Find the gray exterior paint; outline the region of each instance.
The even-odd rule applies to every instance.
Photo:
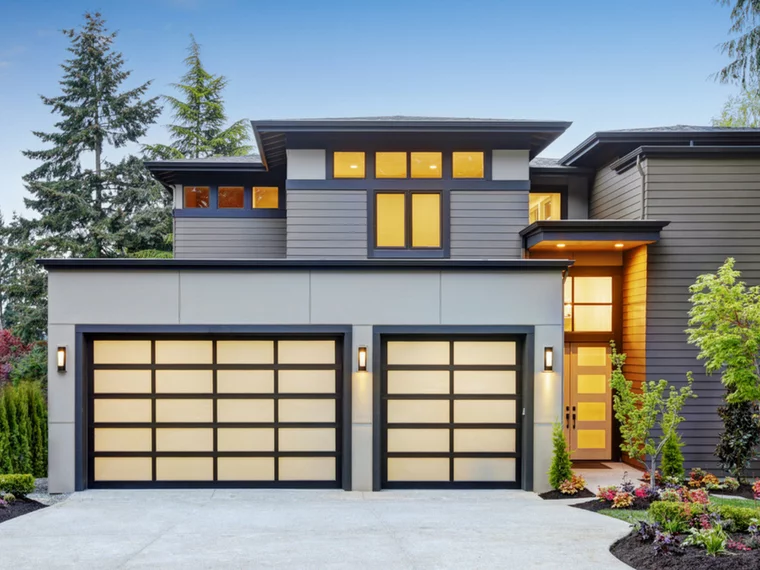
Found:
[[[287,190],[287,257],[292,258],[367,258],[367,190],[342,190],[338,191],[312,190]]]
[[[528,225],[528,191],[450,191],[451,242],[451,258],[521,258],[521,240],[519,231]]]
[[[591,219],[641,219],[641,176],[637,168],[632,168],[621,174],[616,172],[608,165],[597,172],[591,191],[588,211]],[[646,170],[646,163],[642,166]]]
[[[648,183],[647,197],[649,218],[671,220],[670,225],[662,230],[662,240],[649,248],[647,315],[647,378],[654,379],[665,378],[674,382],[683,382],[687,371],[693,371],[698,398],[687,403],[684,413],[686,421],[682,426],[686,466],[718,470],[714,450],[722,424],[716,412],[724,392],[718,375],[706,376],[701,362],[696,359],[697,351],[686,343],[687,313],[690,308],[688,288],[700,273],[715,272],[728,256],[735,257],[743,280],[751,285],[760,284],[760,159],[651,159],[647,161]]]
[[[281,218],[174,218],[174,257],[182,259],[244,259],[283,258],[286,254],[286,220]]]

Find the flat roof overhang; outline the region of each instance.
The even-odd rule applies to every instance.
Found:
[[[212,160],[207,162],[195,161],[145,161],[143,166],[166,188],[172,191],[172,186],[181,182],[185,175],[191,175],[202,173],[245,173],[266,172],[266,168],[261,163],[249,162],[226,162],[219,160]]]
[[[547,220],[534,223],[521,230],[520,235],[522,236],[525,248],[531,251],[623,251],[641,245],[657,242],[660,238],[660,231],[670,223],[668,221],[642,220]]]

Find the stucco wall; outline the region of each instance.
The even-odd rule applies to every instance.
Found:
[[[543,347],[552,345],[560,354],[563,341],[561,279],[560,271],[505,271],[421,270],[413,271],[353,270],[309,270],[257,271],[142,270],[138,271],[52,270],[49,275],[49,330],[50,488],[51,492],[70,492],[75,487],[75,371],[78,364],[74,348],[76,324],[143,325],[205,324],[210,325],[248,325],[321,324],[353,326],[353,359],[360,345],[372,346],[372,325],[526,325],[535,326],[534,351],[534,488],[539,491],[548,489],[546,475],[551,457],[551,426],[561,413],[562,359],[556,359],[554,373],[542,373]],[[353,374],[352,449],[354,490],[372,489],[372,370]],[[55,346],[69,346],[67,373],[57,373],[54,360]]]

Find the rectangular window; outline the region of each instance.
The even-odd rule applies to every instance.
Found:
[[[377,247],[405,247],[406,242],[405,233],[405,194],[401,193],[378,193],[376,197],[377,230],[376,241]]]
[[[375,178],[407,178],[407,152],[377,152],[375,155],[376,166],[375,171]]]
[[[279,191],[278,187],[253,187],[253,192],[252,207],[255,209],[277,209],[279,206]]]
[[[220,187],[218,189],[218,209],[235,208],[243,209],[244,205],[244,187]]]
[[[434,193],[412,193],[412,247],[439,248],[441,245],[440,216],[440,194]]]
[[[561,194],[557,193],[530,193],[529,198],[529,223],[533,223],[537,221],[550,220],[561,220]]]
[[[376,219],[376,248],[417,249],[440,249],[442,240],[441,233],[441,193],[429,192],[378,192],[375,199]]]
[[[453,152],[452,159],[452,174],[453,178],[468,178],[473,179],[484,178],[484,152]]]
[[[609,276],[576,276],[578,277],[566,277],[564,289],[564,331],[587,332],[612,332],[613,279]]]
[[[365,178],[365,152],[334,152],[333,157],[333,178]]]
[[[411,152],[411,177],[421,179],[435,179],[442,178],[442,152]]]
[[[184,189],[184,208],[209,208],[209,187],[204,187],[186,186]]]

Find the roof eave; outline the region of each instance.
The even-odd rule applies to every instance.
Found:
[[[727,145],[679,146],[645,145],[639,147],[616,161],[610,164],[610,168],[619,173],[625,172],[634,166],[637,159],[642,159],[652,156],[679,158],[707,155],[736,156],[745,156],[760,155],[760,145],[743,145],[737,146]]]

